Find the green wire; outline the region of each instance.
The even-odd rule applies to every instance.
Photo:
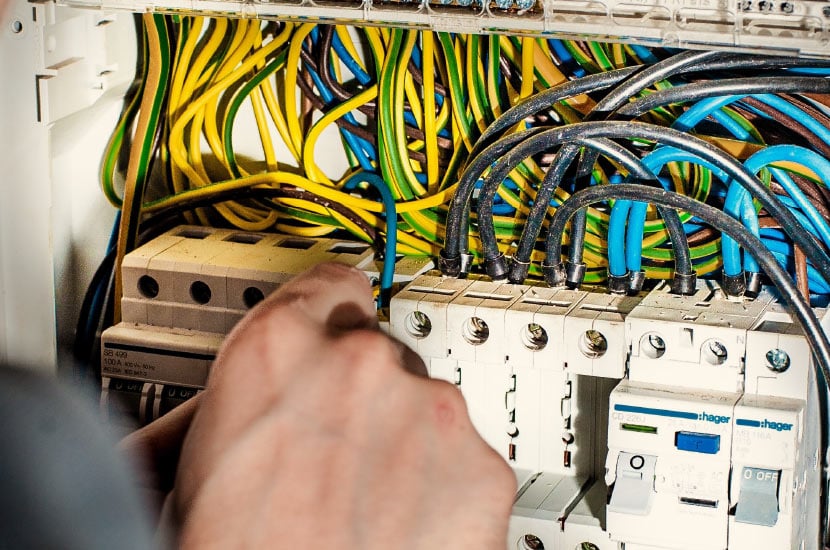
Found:
[[[450,96],[453,110],[456,114],[463,135],[468,136],[471,141],[478,137],[477,132],[474,134],[471,129],[471,121],[466,110],[462,112],[460,106],[468,104],[460,79],[459,69],[455,55],[455,49],[451,34],[443,33],[438,33],[439,41],[442,47],[448,70]]]
[[[142,26],[141,32],[145,35],[142,41],[142,59],[140,81],[127,106],[124,110],[111,136],[104,154],[100,171],[101,185],[106,198],[119,209],[123,203],[122,199],[115,190],[113,178],[118,162],[118,157],[130,129],[133,125],[136,116],[138,112],[146,81],[149,55],[145,31]]]
[[[149,115],[148,130],[141,138],[141,147],[136,171],[135,194],[136,200],[132,201],[131,208],[130,225],[127,229],[126,250],[133,250],[137,238],[144,193],[148,177],[149,168],[155,147],[156,138],[169,80],[171,55],[166,16],[162,15],[153,15],[153,23],[158,31],[160,40],[160,68],[159,85],[153,93],[153,106]]]
[[[281,50],[278,55],[264,66],[261,70],[236,93],[230,105],[226,116],[224,120],[223,129],[224,152],[230,168],[233,177],[237,178],[242,177],[235,158],[235,153],[233,147],[233,128],[235,119],[241,106],[250,95],[262,82],[285,64],[287,53]]]

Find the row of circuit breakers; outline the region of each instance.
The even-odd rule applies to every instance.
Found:
[[[484,439],[513,466],[519,484],[507,545],[510,550],[702,549],[815,549],[819,540],[820,434],[817,390],[808,344],[784,308],[768,293],[753,301],[728,301],[713,282],[701,281],[695,296],[672,296],[665,284],[636,296],[610,295],[602,289],[573,290],[492,282],[484,279],[449,279],[433,274],[429,260],[402,257],[396,266],[397,291],[383,327],[418,352],[434,377],[456,384],[464,394],[472,421]],[[321,261],[341,261],[379,276],[372,251],[364,244],[181,226],[127,255],[123,264],[122,322],[104,332],[102,340],[103,409],[114,417],[126,410],[146,423],[204,388],[212,361],[223,338],[248,309],[294,275]]]

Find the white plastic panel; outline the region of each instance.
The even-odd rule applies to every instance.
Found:
[[[248,1],[234,0],[61,0],[69,5],[136,11],[156,11],[253,18],[314,21],[411,27],[463,33],[516,33],[558,38],[569,38],[636,43],[645,45],[690,48],[714,48],[750,51],[785,52],[798,55],[827,57],[830,53],[830,13],[823,2],[798,0],[537,0],[441,0],[428,1],[316,0]]]
[[[77,318],[77,309],[86,286],[106,246],[114,210],[107,205],[100,191],[97,173],[102,152],[121,108],[123,92],[133,76],[136,55],[131,14],[86,11],[16,0],[8,4],[0,31],[0,68],[4,81],[0,94],[0,109],[6,130],[0,137],[0,158],[4,167],[0,204],[0,359],[47,370],[55,367],[58,357],[57,346],[71,338]]]

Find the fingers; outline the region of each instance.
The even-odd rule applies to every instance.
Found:
[[[393,340],[394,344],[399,347],[403,369],[412,374],[426,378],[429,378],[428,370],[422,358],[413,350],[408,346],[397,340]]]
[[[179,473],[186,479],[193,478],[193,486],[207,474],[215,458],[221,454],[223,445],[268,411],[288,392],[291,385],[305,376],[305,371],[327,365],[328,347],[332,339],[350,330],[375,328],[377,324],[376,312],[368,279],[361,271],[342,264],[328,263],[318,265],[284,285],[250,312],[227,337],[212,367],[204,401],[205,405],[195,420],[192,447],[199,447],[202,457],[193,463],[199,466]],[[186,489],[181,492],[180,502],[189,500],[191,496]]]
[[[164,490],[169,490],[172,486],[182,444],[201,400],[201,393],[197,395],[158,419],[123,438],[119,444],[120,449],[128,456],[142,457],[147,467],[141,470],[155,475],[153,479],[144,480],[145,484]]]

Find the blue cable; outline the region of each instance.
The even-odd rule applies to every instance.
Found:
[[[625,233],[625,260],[628,270],[634,273],[639,272],[642,268],[642,241],[644,237],[644,229],[648,203],[636,202],[631,205],[628,217],[628,221]]]
[[[830,144],[830,130],[828,129],[800,108],[775,95],[769,94],[752,95],[752,97],[761,101],[774,108],[783,114],[800,123],[827,144]]]
[[[648,64],[652,64],[661,60],[652,53],[650,49],[646,47],[638,45],[628,45],[632,50],[637,58],[644,63]]]
[[[680,116],[673,125],[677,129],[688,130],[709,114],[713,114],[722,107],[741,98],[735,95],[702,100]],[[739,212],[744,223],[752,232],[758,224],[758,218],[748,194],[742,187],[730,184],[724,210],[736,217]],[[800,121],[815,134],[826,141],[830,137],[830,133],[814,119],[790,103],[774,95],[765,94],[754,96],[785,115]],[[787,191],[795,198],[798,205],[809,217],[814,227],[826,229],[825,242],[829,244],[830,230],[824,220],[788,175],[784,171],[772,169],[777,179]],[[810,153],[809,160],[827,167],[827,174],[830,175],[830,163],[825,159],[811,150],[792,146],[782,145],[768,148],[757,153],[759,163],[766,158],[762,167],[778,160],[789,160],[798,161],[798,153]],[[758,265],[753,257],[746,255],[742,269],[738,244],[727,235],[724,235],[722,248],[724,271],[728,275],[737,275],[743,269],[752,272],[758,272]],[[739,139],[747,140],[748,132],[726,116],[733,124],[721,124]],[[775,157],[775,151],[779,151],[789,158]],[[826,176],[821,177],[827,182]]]
[[[351,55],[345,47],[336,32],[333,34],[332,44],[334,49],[340,59],[355,77],[359,83],[365,86],[372,82],[372,78],[359,64]]]
[[[631,201],[623,200],[616,200],[611,210],[609,218],[607,238],[608,242],[608,250],[609,274],[616,277],[621,277],[627,273],[625,258],[625,246],[624,242],[626,218],[628,215],[631,205]],[[622,176],[618,174],[614,174],[609,177],[610,184],[622,183],[623,179]]]
[[[109,278],[103,278],[99,281],[94,293],[90,306],[89,315],[86,321],[85,328],[85,339],[90,337],[96,329],[95,325],[101,319],[101,311],[104,306],[105,299],[110,280]],[[116,248],[121,218],[121,210],[118,210],[115,217],[111,233],[106,250],[106,255],[113,254]]]
[[[688,131],[694,127],[708,116],[712,116],[726,129],[738,139],[746,141],[753,138],[748,131],[721,110],[725,106],[740,100],[744,96],[734,95],[704,99],[698,102],[688,109],[672,123],[671,127],[681,131]]]
[[[507,202],[498,192],[494,197],[493,213],[496,215],[505,216],[515,215],[516,209]],[[502,184],[502,187],[514,191],[518,190],[518,186],[512,178],[507,177]]]
[[[798,222],[800,227],[817,239],[820,239],[821,237],[817,230],[813,227],[812,223],[801,211],[797,209],[797,204],[788,197],[781,196],[779,198],[783,204],[792,210],[792,213]]]
[[[362,168],[370,171],[374,169],[371,161],[376,159],[374,149],[369,142],[343,129],[339,129],[341,134],[354,153]],[[324,85],[317,72],[310,67],[306,67],[325,104],[330,104],[335,98],[331,91]],[[355,125],[359,125],[351,113],[346,113],[343,118],[348,122]],[[317,27],[311,33],[312,38],[314,38]]]
[[[796,74],[801,75],[811,75],[826,76],[830,76],[830,68],[814,67],[816,68],[806,67],[793,67],[785,69],[788,73]]]
[[[342,186],[344,190],[352,190],[361,182],[368,183],[377,189],[384,205],[384,213],[386,225],[386,235],[385,252],[380,284],[381,292],[378,299],[378,309],[387,304],[387,296],[391,292],[394,276],[395,265],[397,258],[397,214],[395,200],[388,186],[381,176],[374,172],[356,172],[349,177]]]
[[[747,140],[751,137],[748,132],[730,117],[721,111],[723,107],[741,99],[744,96],[734,95],[709,98],[698,102],[681,115],[672,125],[673,128],[683,131],[688,131],[696,126],[702,120],[711,115],[726,129],[738,139]],[[746,209],[752,207],[751,200],[748,206],[744,201],[729,203],[727,199],[727,206],[723,209],[734,217],[741,217],[747,227],[757,234],[757,217],[754,212]],[[736,276],[742,272],[740,251],[735,243],[735,247],[722,247],[723,265],[723,272],[729,276]],[[757,271],[757,265],[753,258],[748,257],[749,262],[746,267],[751,271]],[[737,192],[739,186],[729,185],[727,195]],[[727,183],[728,178],[724,179],[724,174],[717,177]]]
[[[776,161],[789,160],[803,165],[813,170],[823,182],[830,183],[830,161],[812,150],[797,146],[787,145],[777,145],[758,152],[752,157],[758,157],[759,161],[767,165]],[[820,235],[826,245],[830,246],[830,226],[788,174],[784,170],[773,168],[771,170],[781,185],[787,192],[790,199],[795,202]]]
[[[555,39],[548,39],[548,43],[551,48],[559,59],[562,65],[567,66],[576,77],[581,77],[586,75],[586,71],[577,63],[571,54],[564,45],[561,40]]]
[[[637,272],[642,269],[642,242],[648,204],[641,202],[632,202],[628,205],[620,205],[621,201],[616,201],[611,211],[611,217],[615,216],[615,209],[624,209],[628,218],[627,225],[621,225],[618,221],[613,231],[609,225],[608,239],[609,261],[613,248],[622,247],[623,237],[616,232],[624,229],[625,235],[624,241],[625,261],[628,271]],[[672,147],[663,146],[656,149],[642,159],[643,164],[654,174],[658,173],[667,162],[691,162],[709,168],[717,178],[727,182],[728,177],[724,171],[716,167],[694,155],[684,152]],[[667,182],[661,179],[662,185],[668,189]],[[615,271],[620,271],[619,266],[615,266]]]
[[[808,263],[807,267],[809,288],[810,287],[811,294],[825,295],[830,293],[830,286],[822,279],[820,274],[813,266]],[[793,256],[785,250],[780,245],[789,246],[783,243],[767,245],[774,257],[783,267],[789,271],[793,271],[794,267],[791,260]]]
[[[724,205],[724,211],[733,217],[740,218],[746,227],[755,235],[759,235],[759,223],[755,207],[748,193],[740,194],[742,187],[733,183],[729,185]],[[754,273],[758,273],[758,265],[754,258],[748,255],[742,265],[740,250],[736,242],[732,241],[730,246],[730,236],[723,234],[721,244],[721,251],[723,259],[723,272],[729,276],[737,276],[744,270]]]
[[[633,202],[626,200],[618,200],[614,202],[609,218],[608,233],[608,253],[609,273],[616,277],[620,277],[625,276],[628,271],[626,267],[626,254],[627,250],[625,243],[626,220]]]
[[[422,51],[419,43],[417,41],[412,49],[411,58],[413,62],[418,69],[422,68]]]
[[[753,174],[772,163],[783,161],[792,161],[812,168],[823,181],[830,182],[830,162],[820,155],[809,149],[792,145],[775,145],[757,152],[743,163]],[[830,245],[830,227],[789,176],[782,169],[772,169],[777,180],[790,197],[781,197],[788,206],[792,205],[791,209],[806,230],[818,235],[826,245]],[[753,207],[749,210],[745,204],[751,201],[751,197],[742,187],[732,184],[729,189],[723,209],[733,215],[738,209],[737,203],[742,203],[742,219],[746,225],[749,220],[757,226],[757,214]],[[741,272],[738,244],[731,238],[724,234],[722,241],[722,247],[724,258],[724,269],[727,274]],[[757,263],[748,254],[744,260],[744,268],[748,271],[757,272]],[[730,266],[727,271],[727,260]]]

